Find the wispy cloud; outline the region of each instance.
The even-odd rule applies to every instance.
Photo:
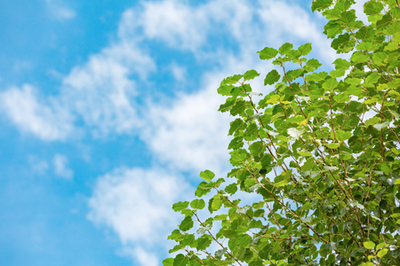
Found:
[[[137,93],[135,81],[130,78],[131,75],[136,74],[143,79],[147,76],[149,72],[155,70],[155,65],[152,59],[146,54],[141,52],[134,43],[128,43],[121,41],[104,49],[101,53],[91,56],[86,64],[73,68],[69,75],[63,81],[62,92],[60,97],[69,104],[71,111],[83,120],[88,128],[92,129],[92,132],[98,136],[102,136],[115,133],[130,133],[132,129],[138,126],[140,122],[134,102],[134,97]]]
[[[31,167],[31,172],[37,174],[42,175],[46,173],[50,167],[47,161],[36,157],[32,155],[28,157],[28,161]]]
[[[4,112],[15,125],[23,132],[32,133],[41,139],[50,141],[55,140],[63,140],[73,131],[73,120],[70,114],[56,99],[50,98],[46,100],[42,100],[42,97],[35,88],[29,85],[23,85],[22,88],[13,87],[5,91],[0,93],[0,103],[1,101],[0,111]]]
[[[56,154],[53,159],[52,161],[55,173],[57,175],[63,178],[68,179],[72,179],[73,177],[73,172],[68,166],[68,159],[66,156],[58,154]]]
[[[62,1],[63,0],[46,0],[47,9],[52,17],[58,20],[68,20],[73,19],[76,15],[76,11],[66,6]]]

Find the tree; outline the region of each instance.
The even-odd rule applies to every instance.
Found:
[[[236,118],[230,125],[229,133],[233,138],[229,145],[232,169],[225,178],[214,180],[214,174],[207,169],[199,174],[204,179],[195,192],[196,199],[190,202],[177,202],[172,209],[185,215],[179,226],[168,238],[178,243],[170,252],[177,252],[176,257],[163,260],[163,265],[400,265],[400,211],[399,207],[400,131],[400,77],[399,72],[400,6],[397,0],[371,0],[365,3],[364,10],[370,23],[366,25],[356,17],[355,10],[351,9],[354,0],[314,0],[311,11],[320,11],[328,20],[323,33],[332,40],[331,45],[338,53],[351,53],[351,60],[338,59],[333,62],[335,69],[328,73],[316,71],[321,65],[318,60],[304,57],[311,51],[311,44],[307,43],[295,49],[291,43],[284,43],[278,50],[267,47],[258,52],[261,60],[271,60],[279,69],[268,72],[264,81],[265,85],[275,85],[275,89],[266,96],[253,92],[249,82],[260,74],[253,70],[224,79],[218,89],[219,94],[227,96],[226,102],[220,106],[219,111],[228,112]],[[238,190],[261,195],[263,199],[243,206],[240,199],[234,199]],[[209,217],[201,221],[199,212],[208,205]],[[212,191],[212,195],[207,204],[203,197]],[[209,251],[213,243],[219,248],[216,252]],[[287,65],[297,66],[288,70]]]

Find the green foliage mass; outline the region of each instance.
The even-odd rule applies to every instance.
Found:
[[[178,255],[163,261],[164,266],[200,265],[400,265],[400,211],[399,207],[400,131],[400,61],[400,6],[397,0],[371,0],[365,3],[364,11],[368,18],[368,26],[356,18],[352,0],[314,0],[311,11],[320,11],[328,20],[323,32],[332,40],[331,45],[338,53],[350,53],[350,60],[338,59],[333,62],[335,69],[328,73],[316,71],[321,65],[317,60],[304,57],[312,50],[309,43],[294,49],[292,44],[286,42],[278,49],[268,47],[258,52],[261,60],[270,60],[277,68],[266,74],[264,84],[269,86],[274,85],[275,89],[266,96],[253,92],[249,81],[260,75],[255,69],[224,79],[217,91],[228,98],[218,109],[235,117],[228,133],[234,137],[229,146],[233,170],[227,174],[227,179],[221,178],[215,181],[213,172],[206,170],[199,175],[206,181],[200,183],[195,193],[197,200],[175,203],[172,209],[185,215],[182,221],[168,238],[178,243],[170,252]],[[235,195],[239,191],[258,194],[261,200],[244,206]],[[207,220],[201,220],[198,212],[207,207],[209,212]],[[287,65],[296,65],[289,70]]]

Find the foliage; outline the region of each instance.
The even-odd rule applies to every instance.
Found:
[[[351,53],[350,60],[338,59],[333,62],[335,69],[328,73],[315,71],[322,65],[317,60],[304,57],[311,51],[311,43],[305,44],[296,49],[289,43],[283,44],[278,50],[268,47],[258,52],[261,60],[271,60],[279,69],[268,72],[264,81],[265,85],[274,85],[275,89],[265,97],[252,91],[249,81],[260,75],[254,70],[224,79],[218,89],[219,93],[227,97],[226,102],[220,106],[220,112],[228,112],[236,118],[231,124],[229,133],[233,138],[229,145],[233,169],[226,177],[214,181],[214,175],[209,169],[199,174],[205,181],[200,183],[195,193],[198,198],[190,202],[179,202],[173,205],[174,211],[183,213],[184,219],[168,238],[178,243],[170,252],[177,252],[176,257],[163,260],[163,265],[400,265],[400,211],[399,206],[400,132],[400,77],[399,73],[400,7],[397,0],[371,0],[365,3],[364,11],[368,18],[368,26],[357,19],[350,0],[317,0],[312,3],[312,11],[320,11],[328,20],[323,32],[332,40],[331,45],[338,53]],[[242,206],[239,199],[233,199],[238,190],[259,195],[262,200]],[[198,212],[207,206],[209,211],[208,219],[202,221]],[[219,249],[212,253],[212,242]],[[196,234],[192,228],[198,226]],[[204,197],[209,198],[207,205]]]

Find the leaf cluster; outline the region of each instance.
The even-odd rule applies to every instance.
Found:
[[[196,200],[174,204],[173,209],[185,216],[178,228],[168,238],[177,242],[171,253],[178,252],[175,258],[164,259],[163,265],[380,265],[400,265],[400,211],[399,207],[400,163],[400,77],[399,72],[400,6],[396,0],[369,0],[364,5],[364,12],[368,18],[368,25],[357,19],[350,0],[314,0],[311,10],[321,12],[328,20],[323,32],[332,40],[331,46],[339,53],[351,53],[350,60],[338,59],[333,62],[335,69],[329,72],[317,71],[321,64],[318,60],[305,58],[311,52],[311,44],[307,43],[294,50],[292,43],[285,43],[278,49],[267,47],[258,52],[260,60],[271,60],[276,68],[265,75],[264,85],[275,88],[265,96],[252,90],[250,81],[261,74],[254,70],[223,79],[217,93],[227,97],[218,110],[234,116],[228,134],[234,136],[228,147],[233,168],[225,177],[214,181],[215,175],[209,169],[200,173],[203,180],[195,192]],[[238,191],[259,195],[261,200],[243,205],[240,198],[234,198]],[[202,221],[198,212],[207,208],[210,216]],[[287,70],[287,65],[297,66]]]

